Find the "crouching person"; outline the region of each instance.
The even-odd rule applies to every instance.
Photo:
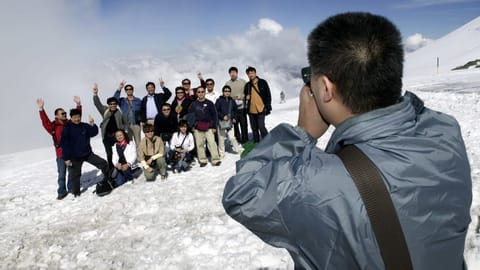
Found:
[[[114,187],[120,186],[127,181],[133,180],[134,173],[138,167],[137,158],[137,154],[135,142],[130,140],[128,136],[124,130],[117,130],[115,133],[116,142],[112,149],[112,161],[115,167],[112,177],[114,180]]]
[[[138,150],[138,158],[144,170],[146,181],[154,181],[159,173],[162,180],[166,180],[167,176],[166,170],[167,166],[164,154],[164,145],[163,140],[159,137],[154,135],[154,129],[153,125],[149,124],[144,124],[143,129],[145,136],[141,141]]]
[[[193,159],[193,156],[191,152],[194,149],[195,145],[194,139],[192,133],[188,132],[188,125],[186,120],[181,120],[179,123],[178,132],[173,134],[170,143],[170,151],[169,155],[170,159],[170,163],[174,172],[188,171],[190,169],[190,165]]]

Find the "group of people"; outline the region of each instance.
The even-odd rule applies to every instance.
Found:
[[[238,69],[232,66],[228,71],[230,78],[222,88],[221,94],[215,91],[215,81],[211,78],[204,80],[201,72],[197,75],[201,85],[191,88],[191,81],[187,78],[181,81],[181,86],[176,86],[174,98],[162,79],[158,80],[161,91],[157,93],[155,83],[151,82],[146,83],[147,94],[142,98],[134,96],[134,86],[122,80],[113,95],[106,99],[106,104],[102,103],[97,83],[93,87],[93,103],[103,119],[98,127],[91,116],[88,123],[81,123],[81,105],[79,97],[74,97],[78,107],[70,111],[70,121],[66,116],[66,112],[60,108],[55,111],[55,120],[51,122],[45,112],[43,100],[37,100],[44,129],[53,136],[57,153],[58,182],[57,199],[62,199],[70,192],[76,196],[80,195],[81,164],[86,161],[103,171],[106,180],[111,177],[115,188],[134,178],[139,169],[143,169],[146,181],[154,181],[159,174],[162,180],[168,179],[167,168],[176,173],[189,170],[197,157],[200,167],[205,167],[210,159],[212,166],[219,166],[226,153],[225,140],[230,142],[232,153],[237,154],[243,150],[241,144],[249,140],[247,118],[249,118],[253,142],[257,143],[268,134],[265,124],[265,116],[271,112],[271,95],[268,83],[256,75],[256,70],[253,66],[246,69],[246,75],[250,78],[248,82],[238,77]],[[106,155],[106,161],[93,153],[90,144],[90,138],[98,134],[100,130]],[[70,172],[66,185],[66,171]],[[125,92],[125,96],[121,96],[122,88]]]

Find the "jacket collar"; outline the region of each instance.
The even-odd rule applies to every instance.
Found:
[[[423,101],[411,92],[406,92],[399,102],[393,105],[351,117],[338,125],[332,135],[327,146],[325,151],[329,153],[336,153],[342,146],[350,144],[357,144],[380,138],[399,134],[411,128],[415,125],[417,114],[421,112],[424,108]]]

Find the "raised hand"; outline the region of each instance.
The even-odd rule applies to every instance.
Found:
[[[93,95],[98,95],[98,87],[97,83],[94,83],[93,88]]]
[[[119,85],[118,88],[118,90],[122,90],[124,87],[126,83],[126,81],[124,80],[122,80]]]
[[[79,96],[74,96],[73,101],[78,105],[82,104],[81,103],[81,100]]]
[[[165,83],[162,78],[159,78],[159,83],[161,88],[163,88],[165,84]]]
[[[198,79],[201,80],[203,79],[203,76],[201,72],[198,72],[197,75]]]
[[[41,111],[42,110],[44,109],[44,103],[43,99],[37,99],[36,101],[37,105]]]
[[[94,122],[94,118],[90,115],[88,116],[89,122],[89,124],[93,126]]]

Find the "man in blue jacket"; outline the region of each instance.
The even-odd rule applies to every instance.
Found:
[[[96,136],[99,131],[97,126],[94,122],[94,120],[90,115],[89,120],[89,124],[81,122],[81,111],[77,109],[72,109],[70,112],[71,121],[64,129],[62,133],[60,145],[63,150],[63,158],[67,166],[71,166],[70,178],[73,188],[72,192],[75,197],[80,196],[80,187],[81,169],[83,162],[87,162],[100,169],[105,177],[108,177],[108,165],[107,161],[93,153],[90,143],[90,138]]]
[[[119,102],[119,106],[127,121],[128,130],[127,131],[131,138],[132,134],[136,145],[138,146],[140,142],[141,138],[141,129],[140,125],[141,117],[141,99],[133,95],[134,91],[133,85],[129,84],[125,85],[126,81],[122,81],[119,85],[118,89],[115,91],[114,96]],[[121,91],[124,88],[127,97],[120,97]]]
[[[404,234],[414,269],[462,269],[465,239],[470,219],[470,207],[472,198],[470,168],[459,124],[453,117],[427,109],[418,97],[408,92],[402,96],[403,51],[400,34],[396,27],[385,18],[367,13],[346,13],[331,17],[315,28],[308,38],[308,59],[312,69],[311,86],[304,86],[300,93],[298,127],[280,124],[243,159],[237,162],[237,174],[227,181],[223,197],[223,204],[227,213],[269,244],[288,249],[297,269],[386,269],[363,202],[351,176],[335,153],[345,145],[353,144],[369,157],[378,168],[391,198]],[[324,152],[316,147],[317,139],[325,133],[330,124],[336,127]]]

